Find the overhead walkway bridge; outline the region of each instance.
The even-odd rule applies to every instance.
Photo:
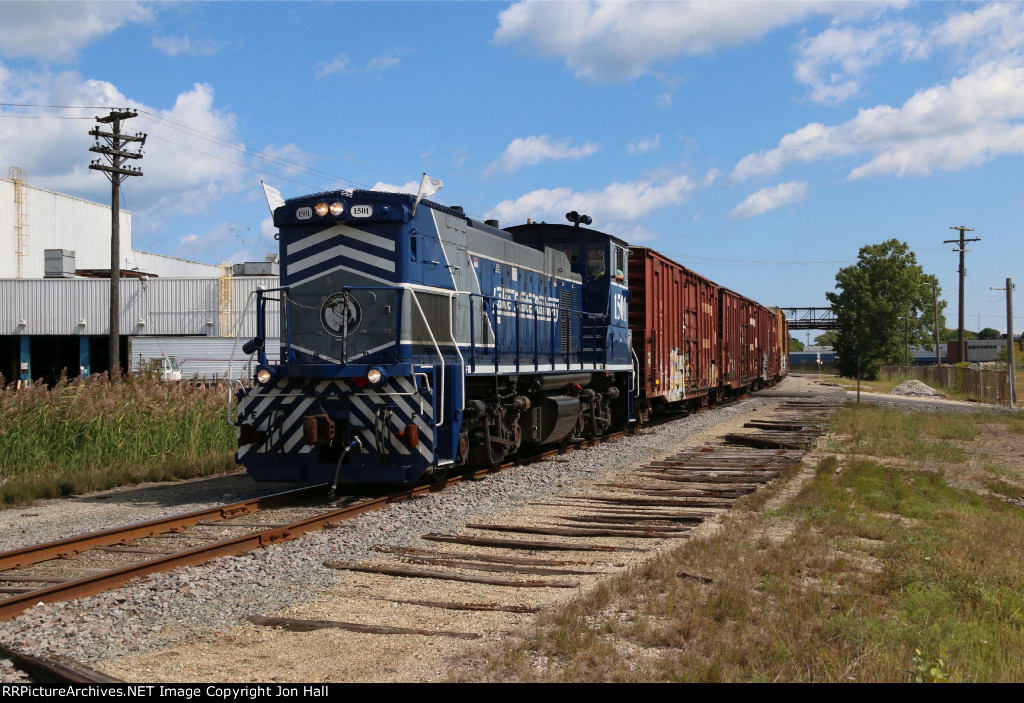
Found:
[[[838,322],[832,309],[827,307],[823,308],[795,307],[780,307],[787,319],[790,330],[839,330]]]

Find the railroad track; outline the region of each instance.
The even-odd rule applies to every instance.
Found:
[[[364,513],[382,509],[389,504],[440,491],[466,480],[476,480],[501,470],[612,441],[626,435],[622,432],[574,443],[490,468],[469,470],[432,485],[423,485],[367,499],[344,499],[347,504],[325,510],[322,504],[327,485],[316,485],[193,512],[72,537],[0,553],[0,595],[0,621],[9,619],[35,604],[58,602],[88,596],[118,587],[137,577],[207,562],[215,558],[240,553],[295,539],[309,532],[335,525]]]

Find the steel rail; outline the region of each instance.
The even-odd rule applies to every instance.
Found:
[[[287,524],[167,555],[11,596],[0,600],[0,621],[9,619],[38,603],[59,602],[92,595],[121,586],[134,578],[183,566],[203,564],[217,557],[233,555],[294,539],[332,523],[350,519],[364,513],[379,510],[390,504],[446,489],[466,480],[476,480],[525,462],[506,462],[501,467],[470,470],[433,485],[422,485],[327,512]],[[0,572],[20,569],[54,559],[66,559],[91,549],[123,544],[130,541],[182,530],[210,520],[230,520],[311,497],[327,485],[319,484],[272,495],[78,536],[0,553]],[[626,433],[616,433],[543,453],[538,458],[543,458],[621,438]]]
[[[32,678],[34,683],[69,684],[84,684],[125,683],[120,679],[114,678],[83,664],[64,658],[39,657],[21,653],[0,644],[0,657],[8,659],[18,668],[24,671]]]
[[[121,527],[75,536],[65,539],[8,551],[0,553],[0,571],[23,568],[38,563],[58,558],[68,558],[85,551],[99,547],[114,545],[133,540],[157,535],[193,526],[201,521],[230,519],[244,515],[250,515],[267,508],[276,507],[312,496],[327,484],[321,484],[201,510]]]
[[[456,476],[436,485],[422,485],[313,516],[285,525],[146,560],[141,562],[0,599],[0,621],[7,620],[38,603],[53,603],[83,597],[118,587],[137,577],[170,570],[176,567],[203,564],[217,557],[234,555],[294,539],[331,523],[353,518],[363,513],[379,510],[394,502],[399,502],[444,489],[467,479],[480,478],[495,471],[490,469],[476,471],[464,476]],[[63,542],[55,542],[6,553],[0,557],[20,553],[23,561],[19,562],[12,557],[7,563],[30,564],[83,551],[87,549],[172,531],[177,527],[190,526],[223,510],[236,511],[229,517],[237,517],[253,513],[252,507],[267,507],[267,503],[281,504],[293,501],[325,486],[318,485],[252,500],[140,524],[72,538]],[[26,558],[38,557],[45,554],[50,556],[26,562]]]

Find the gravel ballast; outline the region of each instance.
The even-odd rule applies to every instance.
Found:
[[[0,625],[0,637],[13,647],[34,654],[64,655],[91,665],[213,636],[244,623],[244,618],[313,599],[337,582],[338,573],[322,566],[324,560],[341,561],[364,559],[377,554],[380,547],[426,545],[417,538],[427,532],[458,532],[465,524],[567,488],[587,485],[608,470],[644,463],[670,454],[681,441],[705,433],[712,440],[715,426],[741,414],[777,405],[778,399],[752,398],[727,407],[719,408],[649,429],[639,435],[530,465],[507,470],[479,481],[466,481],[447,491],[388,506],[384,510],[362,515],[338,528],[310,534],[299,539],[235,557],[221,558],[208,564],[145,577],[119,589],[79,600],[37,606]],[[282,485],[254,485],[246,476],[232,476],[181,483],[138,487],[70,500],[45,501],[31,507],[0,511],[2,549],[9,549],[132,522],[138,522],[282,489]],[[19,680],[8,668],[0,668],[0,681]]]

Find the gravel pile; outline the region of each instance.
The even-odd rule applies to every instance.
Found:
[[[891,391],[891,394],[895,395],[913,397],[943,397],[943,394],[920,381],[916,380],[909,380],[900,384]]]
[[[15,648],[36,654],[65,655],[93,666],[108,658],[150,650],[237,626],[246,615],[264,614],[288,604],[312,599],[335,582],[336,572],[322,566],[323,560],[358,560],[374,554],[381,547],[425,544],[417,537],[427,532],[456,532],[471,518],[519,505],[574,484],[584,485],[608,469],[644,463],[668,454],[679,440],[708,430],[732,416],[775,405],[778,400],[752,398],[729,407],[716,409],[643,431],[640,435],[531,465],[508,470],[479,481],[465,482],[441,494],[432,494],[358,517],[338,527],[240,556],[217,559],[209,564],[142,578],[121,589],[74,601],[37,605],[10,621],[0,623],[0,638]],[[22,545],[87,530],[68,528],[85,520],[68,509],[68,501],[51,501],[46,504],[19,511],[36,527],[24,527],[17,535]],[[137,495],[128,511],[112,497],[110,508],[120,507],[120,523],[147,520],[167,512],[177,513],[198,507],[194,504],[172,506],[163,494],[160,499],[147,499],[145,489],[131,489]],[[0,524],[18,521],[18,511],[3,511]],[[225,489],[219,484],[212,491],[211,502],[223,499]],[[211,491],[198,482],[192,484],[195,491]],[[0,666],[0,680],[7,681],[8,671]],[[246,489],[235,488],[240,494],[268,488]],[[102,521],[91,526],[90,531],[104,526]]]

